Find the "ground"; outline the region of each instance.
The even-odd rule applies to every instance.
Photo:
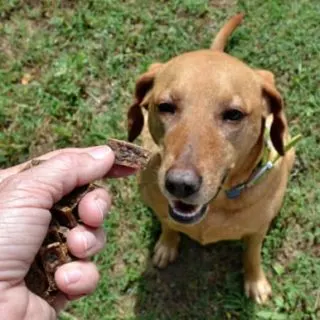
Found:
[[[234,34],[228,46],[228,51],[253,66],[270,70],[275,73],[279,89],[284,96],[291,134],[302,133],[303,139],[297,147],[297,159],[290,181],[284,205],[279,216],[274,222],[263,247],[264,267],[273,286],[273,298],[264,306],[257,306],[244,297],[242,285],[241,255],[242,247],[240,242],[228,242],[202,247],[184,237],[178,261],[163,272],[153,268],[150,262],[153,246],[159,233],[159,224],[151,212],[141,203],[134,178],[119,181],[111,180],[106,182],[114,195],[114,205],[110,216],[105,225],[108,235],[108,244],[103,252],[95,258],[101,273],[101,281],[96,292],[89,297],[73,303],[61,316],[61,320],[72,319],[108,320],[129,319],[161,320],[204,319],[320,319],[320,239],[319,217],[320,205],[320,149],[319,104],[320,2],[316,0],[269,1],[255,0],[242,1],[214,0],[152,0],[92,1],[10,0],[0,2],[0,166],[5,167],[57,148],[71,146],[86,146],[104,143],[108,137],[126,138],[125,112],[132,101],[135,80],[152,62],[163,61],[185,51],[208,47],[213,36],[226,18],[239,11],[246,12],[245,22]]]

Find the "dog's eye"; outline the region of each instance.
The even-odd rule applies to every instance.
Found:
[[[239,121],[243,119],[245,115],[245,114],[240,111],[236,109],[232,109],[224,111],[222,115],[223,119],[223,120],[228,121]]]
[[[161,103],[158,105],[158,109],[160,113],[167,113],[174,114],[176,110],[176,106],[174,104],[168,103]]]

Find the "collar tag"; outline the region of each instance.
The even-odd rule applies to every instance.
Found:
[[[225,190],[226,196],[230,199],[234,199],[239,197],[243,189],[244,191],[245,187],[245,184],[240,184],[242,185],[239,185],[231,189],[227,190]]]

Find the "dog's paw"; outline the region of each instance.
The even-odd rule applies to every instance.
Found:
[[[267,279],[266,280],[265,276],[262,277],[256,281],[252,281],[246,280],[245,283],[245,292],[247,297],[250,297],[254,299],[254,301],[258,303],[258,304],[262,304],[266,302],[271,295],[272,294],[272,290],[270,285]]]
[[[153,263],[156,267],[161,268],[165,268],[169,263],[174,261],[176,258],[178,254],[178,250],[177,245],[171,246],[170,246],[166,243],[160,238],[157,243],[154,250]]]

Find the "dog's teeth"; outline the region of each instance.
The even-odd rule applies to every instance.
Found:
[[[207,205],[199,206],[195,207],[197,208],[191,212],[184,212],[180,210],[175,206],[170,204],[169,209],[169,213],[172,219],[180,223],[190,224],[191,223],[196,223],[202,220],[205,215],[207,207]]]
[[[185,213],[180,211],[175,208],[173,208],[174,212],[178,215],[184,217],[192,217],[198,214],[200,210],[199,211],[199,207],[192,212]]]

